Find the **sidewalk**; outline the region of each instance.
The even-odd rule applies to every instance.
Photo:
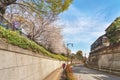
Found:
[[[115,75],[120,76],[120,70],[116,71],[118,70],[111,70],[111,71],[108,69],[103,68],[99,69],[98,67],[91,66],[89,65],[86,67],[93,69],[104,72]]]
[[[62,72],[64,71],[62,70],[64,69],[60,68],[54,71],[43,80],[60,80]]]

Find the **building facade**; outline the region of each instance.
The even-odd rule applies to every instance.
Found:
[[[112,24],[105,30],[106,32],[106,33],[98,38],[91,46],[91,50],[89,56],[89,64],[93,66],[96,66],[100,68],[112,69],[114,70],[119,69],[120,71],[120,17],[119,17],[117,18],[116,18]]]

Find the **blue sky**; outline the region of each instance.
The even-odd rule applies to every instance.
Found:
[[[88,56],[90,50],[90,46],[97,38],[105,33],[105,29],[119,16],[120,16],[120,0],[74,0],[72,4],[67,11],[64,12],[59,15],[60,18],[59,23],[59,24],[63,26],[63,30],[62,32],[65,43],[65,44],[69,43],[73,43],[75,45],[72,47],[69,46],[69,47],[73,53],[74,53],[79,50],[82,50],[84,55],[85,52]]]

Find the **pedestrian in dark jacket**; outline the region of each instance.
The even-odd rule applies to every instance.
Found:
[[[66,64],[64,62],[62,65],[63,71],[66,67]]]

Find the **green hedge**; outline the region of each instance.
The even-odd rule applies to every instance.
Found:
[[[66,60],[66,57],[63,56],[58,54],[54,54],[48,51],[44,48],[41,46],[37,44],[33,41],[29,40],[31,39],[25,38],[25,37],[20,35],[19,32],[15,31],[7,30],[1,26],[0,27],[0,38],[6,39],[7,43],[9,43],[20,47],[26,49],[31,50],[36,53],[41,53],[46,56],[50,56],[49,57],[61,60]]]

